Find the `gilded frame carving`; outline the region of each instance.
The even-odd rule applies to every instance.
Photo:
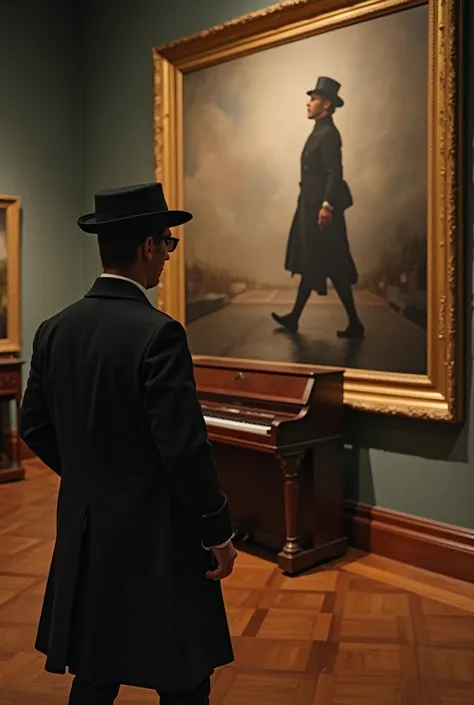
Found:
[[[19,353],[21,348],[20,315],[20,200],[17,196],[0,195],[0,211],[4,211],[6,260],[6,337],[0,337],[0,354]]]
[[[349,0],[289,0],[188,37],[153,49],[154,85],[154,139],[155,179],[163,183],[170,207],[183,208],[183,149],[182,80],[183,74],[278,45],[372,17],[423,4],[429,6],[428,167],[428,276],[427,375],[399,374],[350,369],[345,373],[345,401],[351,407],[370,412],[452,422],[463,419],[463,382],[462,367],[464,318],[462,268],[462,245],[463,237],[461,211],[462,173],[462,71],[461,32],[463,0],[366,0],[360,3]],[[184,260],[183,248],[177,248],[158,290],[158,306],[184,323],[185,303]]]

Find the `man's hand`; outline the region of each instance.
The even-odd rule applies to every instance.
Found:
[[[328,208],[323,207],[319,210],[318,219],[318,226],[323,229],[331,224],[332,220],[332,211]]]
[[[232,542],[230,542],[223,548],[212,548],[211,550],[217,564],[215,569],[206,573],[207,578],[215,580],[221,580],[227,577],[232,573],[235,559],[237,557],[237,553],[234,548]]]

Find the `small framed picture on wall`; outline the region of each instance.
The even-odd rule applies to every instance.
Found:
[[[0,353],[18,353],[20,349],[20,217],[20,200],[17,196],[0,195]]]

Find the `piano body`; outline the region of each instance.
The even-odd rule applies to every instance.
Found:
[[[227,361],[220,358],[194,357],[197,390],[207,425],[209,438],[213,446],[222,488],[228,498],[231,515],[237,532],[246,535],[249,541],[277,553],[278,564],[283,573],[294,575],[322,562],[344,555],[348,549],[344,528],[343,489],[343,371],[286,366],[266,366],[260,363]]]

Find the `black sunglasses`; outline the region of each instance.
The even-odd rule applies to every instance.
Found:
[[[167,236],[169,237],[164,237],[163,239],[167,247],[167,249],[169,253],[174,252],[177,246],[178,246],[179,240],[178,238]]]

